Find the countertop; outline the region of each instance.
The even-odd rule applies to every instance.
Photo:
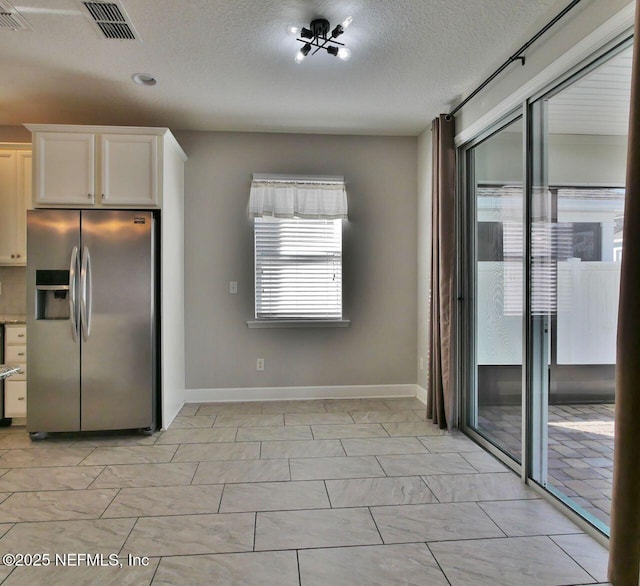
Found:
[[[0,314],[0,325],[7,324],[26,324],[26,315],[18,314],[12,315],[8,315]]]

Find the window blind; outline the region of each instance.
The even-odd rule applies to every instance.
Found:
[[[289,319],[338,320],[342,318],[342,220],[333,220],[265,217],[255,219],[255,319]]]

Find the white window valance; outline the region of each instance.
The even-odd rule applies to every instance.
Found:
[[[325,219],[347,219],[348,208],[344,177],[291,176],[260,174],[253,174],[248,209],[249,218],[271,217],[282,218]]]

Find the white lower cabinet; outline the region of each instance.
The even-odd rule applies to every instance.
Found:
[[[20,366],[20,372],[4,380],[4,416],[8,418],[26,418],[27,376],[27,368],[26,325],[8,324],[5,327],[5,336],[4,361],[7,366]]]
[[[26,417],[26,397],[27,393],[26,380],[12,380],[12,378],[5,381],[5,389],[4,393],[5,405],[5,417]]]

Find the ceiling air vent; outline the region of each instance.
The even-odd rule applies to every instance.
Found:
[[[4,0],[0,0],[0,30],[23,31],[28,31],[33,30],[29,24],[18,12],[11,4]]]
[[[123,7],[117,3],[113,2],[87,1],[81,1],[89,13],[91,19],[101,34],[107,39],[126,40],[139,40],[138,36]]]

